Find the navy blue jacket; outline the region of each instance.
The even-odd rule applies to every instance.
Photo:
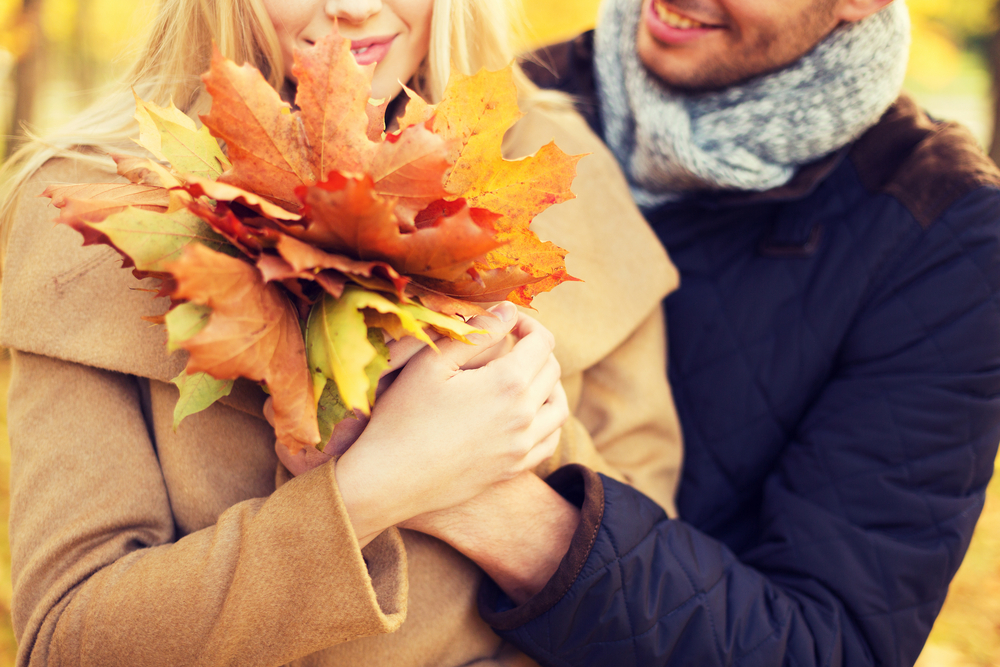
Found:
[[[481,590],[480,611],[499,633],[542,664],[559,666],[760,665],[912,665],[920,652],[974,531],[1000,439],[1000,174],[962,128],[932,121],[904,96],[869,133],[837,154],[802,169],[790,185],[771,192],[700,196],[646,213],[681,274],[681,288],[664,301],[669,331],[669,373],[685,438],[685,463],[677,498],[680,520],[672,520],[639,492],[580,467],[564,468],[549,483],[582,508],[582,519],[569,552],[545,590],[518,608],[490,581]],[[554,73],[531,70],[542,83],[574,93],[597,129],[588,39],[557,48]]]

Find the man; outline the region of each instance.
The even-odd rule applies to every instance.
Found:
[[[640,206],[681,272],[681,288],[666,299],[671,379],[684,432],[685,460],[674,521],[638,492],[579,467],[559,469],[544,485],[525,478],[494,489],[466,507],[412,522],[463,550],[492,576],[481,591],[480,611],[497,632],[544,665],[911,665],[916,660],[971,539],[1000,439],[1000,175],[962,128],[932,121],[907,97],[898,97],[907,58],[909,20],[901,0],[607,0],[596,32],[549,52],[556,71],[531,70],[542,84],[571,93],[618,157]]]

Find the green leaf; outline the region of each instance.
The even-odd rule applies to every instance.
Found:
[[[320,375],[323,379],[324,384],[317,408],[317,415],[320,434],[320,442],[316,447],[322,452],[332,436],[336,424],[353,414],[345,405],[334,382],[327,382],[325,377]]]
[[[404,335],[412,335],[436,350],[436,346],[424,330],[424,327],[410,311],[404,310],[396,300],[374,292],[368,292],[364,307],[380,314],[384,317],[366,317],[370,327],[382,327],[397,340]]]
[[[319,373],[335,382],[345,405],[349,409],[359,409],[366,414],[370,414],[370,404],[368,399],[370,384],[366,369],[379,353],[368,339],[368,329],[360,309],[364,307],[370,293],[349,286],[339,299],[335,299],[328,294],[313,306],[307,323],[306,344],[309,367],[312,373]]]
[[[183,303],[174,307],[165,317],[168,334],[168,341],[167,345],[168,351],[172,352],[180,348],[180,344],[194,336],[207,326],[211,312],[210,307],[191,303]]]
[[[172,103],[166,109],[136,98],[137,106],[136,118],[140,126],[140,144],[155,155],[158,159],[167,161],[177,171],[211,179],[217,178],[231,165],[218,143],[205,126],[198,128],[193,120],[175,107]]]
[[[363,310],[375,311],[385,317],[368,317],[369,322],[382,322],[396,334],[403,333],[414,336],[432,347],[436,347],[424,330],[425,324],[454,338],[468,342],[465,336],[472,333],[483,333],[459,319],[443,315],[416,304],[400,304],[380,293],[369,291],[356,285],[348,285],[341,297],[336,299],[327,294],[312,308],[306,328],[306,341],[310,370],[335,381],[345,405],[350,409],[359,409],[368,415],[381,373],[389,366],[389,356],[380,325],[368,328]]]
[[[175,407],[173,427],[175,431],[185,417],[204,410],[221,398],[230,394],[235,380],[218,380],[204,372],[191,375],[184,371],[170,382],[179,388],[180,396]]]
[[[162,150],[167,160],[176,172],[189,173],[202,178],[218,178],[230,165],[216,139],[211,135],[209,129],[203,126],[195,133],[167,121],[161,121],[154,118],[161,133]]]
[[[113,214],[100,223],[89,223],[91,227],[106,235],[119,250],[130,257],[139,271],[165,272],[170,263],[179,259],[184,248],[195,241],[217,251],[225,251],[229,246],[228,242],[203,221],[185,209],[169,213],[163,213],[130,207],[123,211]]]
[[[376,355],[366,368],[365,371],[369,381],[369,389],[368,398],[370,403],[374,404],[379,381],[383,372],[389,367],[389,350],[386,344],[382,330],[379,328],[368,328],[368,339],[376,351]]]
[[[354,413],[345,404],[338,390],[335,382],[331,382],[321,373],[314,373],[313,378],[318,403],[317,412],[320,435],[320,444],[316,447],[322,451],[332,436],[336,424],[348,417],[352,417]],[[368,340],[376,350],[376,356],[364,370],[369,383],[368,398],[370,404],[374,403],[379,380],[383,372],[389,365],[389,351],[380,328],[368,328]]]

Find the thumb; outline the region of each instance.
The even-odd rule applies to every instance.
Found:
[[[471,344],[457,340],[445,339],[437,342],[439,354],[428,348],[421,351],[413,361],[420,363],[425,363],[436,357],[438,363],[452,372],[457,371],[472,359],[487,349],[504,341],[506,336],[517,323],[517,309],[511,302],[502,302],[488,309],[494,316],[476,316],[469,321],[470,325],[487,333],[473,334],[467,337]]]

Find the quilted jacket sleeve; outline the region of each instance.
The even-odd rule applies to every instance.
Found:
[[[1000,197],[995,189],[983,188],[965,197],[929,228],[914,228],[886,261],[837,356],[838,363],[825,388],[802,419],[763,487],[756,544],[739,555],[682,521],[670,520],[638,492],[581,468],[562,468],[550,483],[581,506],[583,518],[569,553],[545,590],[516,609],[491,582],[484,587],[479,601],[485,618],[503,635],[543,665],[575,666],[734,665],[913,665],[970,541],[992,471],[1000,432]]]

